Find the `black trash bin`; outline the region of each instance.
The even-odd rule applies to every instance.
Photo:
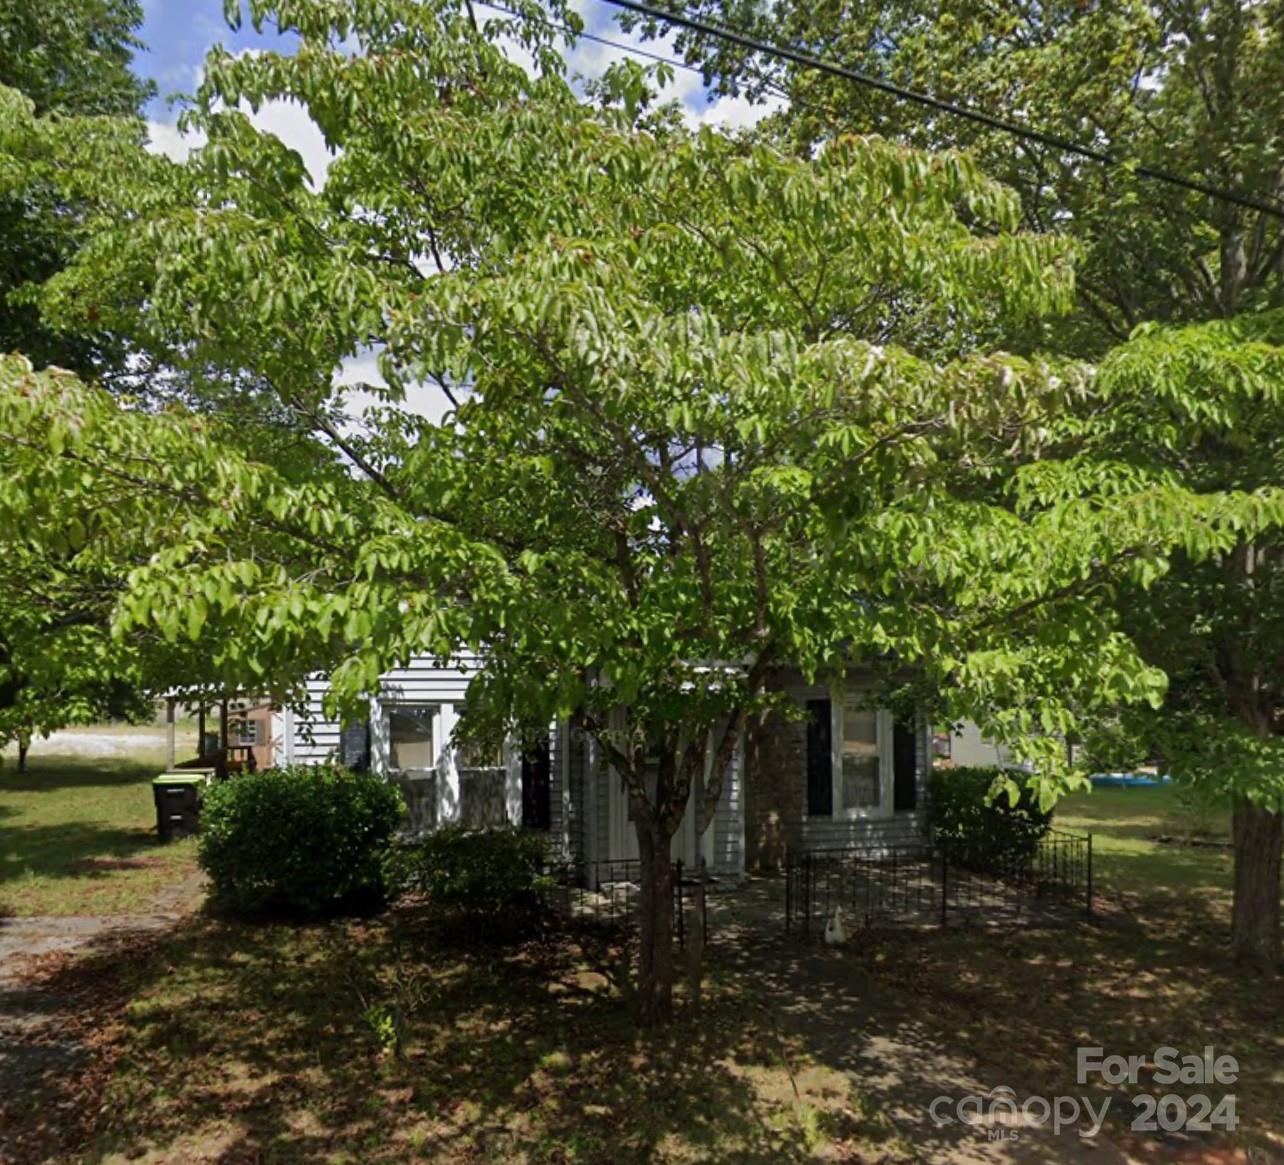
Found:
[[[157,817],[157,831],[159,840],[164,843],[194,834],[198,829],[203,789],[207,779],[205,773],[165,772],[152,781]]]

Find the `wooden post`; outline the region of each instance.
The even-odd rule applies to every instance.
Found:
[[[1093,879],[1093,835],[1089,832],[1086,843],[1086,861],[1087,865],[1086,876],[1086,913],[1090,918],[1093,913],[1094,904],[1093,899],[1094,890]]]
[[[172,770],[175,764],[175,710],[176,700],[172,697],[168,697],[166,704],[167,750],[167,769]]]
[[[220,748],[224,754],[225,759],[229,741],[228,710],[228,701],[225,697],[220,704]]]

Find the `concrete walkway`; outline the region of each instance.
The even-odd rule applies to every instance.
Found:
[[[86,955],[114,948],[137,936],[168,930],[190,913],[200,899],[202,878],[195,875],[165,890],[157,899],[152,913],[114,916],[58,916],[0,918],[0,1105],[41,1104],[45,1095],[44,1080],[80,1071],[87,1059],[83,1023],[85,1004],[65,988],[52,986],[39,974],[43,961],[61,955]],[[13,1142],[0,1119],[0,1163],[23,1161],[25,1148]]]
[[[1135,1159],[1106,1137],[1082,1138],[1074,1127],[1064,1127],[1058,1135],[1017,1118],[967,1123],[957,1119],[957,1102],[971,1095],[991,1099],[1013,1089],[1019,1106],[1028,1094],[1019,1080],[982,1077],[972,1065],[945,1052],[909,998],[877,986],[850,952],[786,937],[784,930],[784,889],[782,879],[755,879],[739,890],[709,896],[710,962],[736,986],[755,999],[764,1014],[782,1033],[795,1038],[816,1061],[848,1075],[859,1094],[873,1103],[922,1165],[1134,1165]],[[936,1113],[955,1119],[938,1124],[931,1109],[938,1097],[948,1098],[936,1105]]]

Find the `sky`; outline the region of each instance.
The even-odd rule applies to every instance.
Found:
[[[147,109],[154,146],[167,152],[182,152],[174,124],[179,111],[172,98],[192,91],[198,83],[206,51],[218,43],[233,52],[256,49],[289,50],[293,41],[274,33],[256,34],[247,22],[235,32],[224,21],[222,0],[144,0],[144,23],[139,36],[147,47],[134,61],[139,72],[155,81],[159,93]],[[771,106],[754,106],[742,98],[723,98],[710,102],[698,74],[679,69],[665,96],[681,100],[691,123],[723,124],[734,129],[754,123],[769,110]],[[311,168],[322,166],[320,137],[300,110],[283,107],[262,114],[260,127],[271,130],[301,152]],[[573,0],[588,32],[627,44],[643,44],[639,35],[621,32],[614,18],[615,10],[597,0]],[[591,42],[582,42],[568,58],[571,70],[586,76],[598,76],[607,65],[628,55],[624,52]],[[664,44],[647,43],[648,51],[665,53]]]
[[[182,108],[172,99],[192,92],[199,83],[203,61],[210,47],[221,45],[232,52],[260,49],[291,52],[294,41],[274,32],[256,33],[246,20],[240,30],[233,31],[224,20],[222,0],[144,0],[144,23],[139,37],[147,47],[135,57],[135,70],[155,81],[158,93],[147,109],[151,148],[180,160],[195,142],[180,135],[175,123]],[[697,73],[677,68],[665,97],[680,100],[690,122],[738,128],[752,124],[767,113],[772,106],[753,106],[741,97],[710,100]],[[251,118],[261,130],[271,132],[300,154],[315,182],[322,183],[331,158],[319,131],[299,105],[272,101]],[[597,0],[573,0],[587,32],[626,44],[642,44],[640,36],[623,33],[614,21],[614,10]],[[570,71],[590,78],[598,75],[610,64],[627,56],[625,52],[585,40],[567,57]],[[336,372],[336,385],[380,384],[374,353],[366,352],[352,357]],[[438,390],[425,385],[410,388],[405,405],[408,410],[437,419],[447,406]],[[346,410],[355,418],[375,398],[352,389]],[[662,43],[647,43],[646,50],[672,56]]]

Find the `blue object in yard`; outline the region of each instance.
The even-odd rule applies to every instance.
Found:
[[[1171,783],[1172,778],[1165,774],[1121,773],[1091,774],[1090,780],[1095,787],[1122,787],[1141,788],[1158,787],[1165,784]]]

